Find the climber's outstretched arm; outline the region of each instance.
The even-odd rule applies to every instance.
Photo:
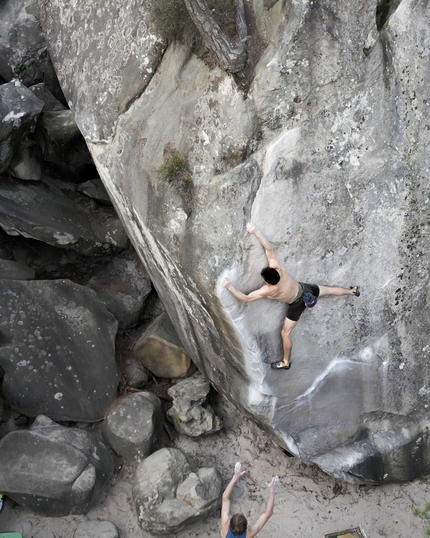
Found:
[[[221,281],[222,286],[228,289],[232,293],[235,298],[244,303],[248,303],[268,296],[271,290],[268,285],[264,285],[257,290],[253,291],[248,294],[243,293],[233,286],[227,278],[223,278]]]
[[[268,240],[262,233],[253,223],[249,222],[246,227],[248,232],[255,235],[263,247],[265,251],[266,257],[268,261],[269,267],[273,268],[281,272],[282,268]]]

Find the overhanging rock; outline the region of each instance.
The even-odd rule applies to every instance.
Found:
[[[348,480],[376,482],[412,479],[430,470],[426,415],[429,403],[428,212],[429,131],[424,128],[430,116],[427,98],[430,75],[426,59],[430,46],[429,14],[426,0],[403,0],[376,26],[374,0],[357,3],[254,2],[257,26],[267,45],[246,96],[231,77],[217,69],[211,69],[181,45],[170,46],[162,56],[156,53],[159,42],[149,23],[148,7],[133,1],[121,9],[111,0],[95,5],[53,0],[40,3],[42,22],[56,70],[79,127],[86,138],[105,185],[190,357],[218,389],[259,422],[272,438],[305,461],[318,463],[324,470]],[[265,262],[262,248],[244,231],[247,219],[256,223],[271,241],[286,269],[300,281],[362,287],[361,298],[326,298],[304,315],[294,332],[293,369],[276,373],[267,364],[281,358],[280,329],[286,309],[267,300],[242,306],[218,284],[224,274],[245,293],[262,285],[258,274]],[[179,152],[192,174],[192,203],[183,201],[181,184],[161,182],[156,171],[165,163],[167,149]],[[102,20],[110,21],[115,8],[115,24],[105,23],[99,41],[77,36],[84,26],[92,36]],[[127,47],[116,46],[127,35]],[[102,95],[110,100],[108,108],[100,100]]]

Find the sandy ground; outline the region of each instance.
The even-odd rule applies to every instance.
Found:
[[[276,473],[280,478],[280,484],[277,491],[274,514],[258,536],[280,538],[322,538],[325,534],[361,525],[367,537],[412,538],[424,537],[428,524],[413,514],[413,506],[423,508],[430,499],[430,479],[417,480],[411,483],[379,487],[349,485],[329,477],[316,468],[304,465],[297,459],[288,456],[265,437],[264,433],[250,421],[245,419],[226,401],[218,400],[217,413],[223,416],[224,429],[216,435],[195,440],[181,436],[174,440],[174,445],[193,457],[200,466],[215,466],[222,474],[226,485],[231,478],[236,461],[241,461],[246,473],[237,485],[232,498],[232,511],[243,511],[252,523],[264,511],[268,494],[266,484]],[[134,466],[119,464],[110,488],[97,506],[84,516],[70,516],[62,518],[43,518],[15,505],[8,498],[0,515],[0,532],[16,531],[22,533],[24,538],[72,538],[79,523],[86,520],[109,520],[117,526],[121,538],[152,537],[139,528],[132,503],[131,490],[134,473]],[[168,535],[173,538],[198,537],[219,537],[219,510],[214,515],[176,534]]]

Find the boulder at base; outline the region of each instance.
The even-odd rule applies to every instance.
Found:
[[[167,418],[174,424],[175,428],[179,433],[187,435],[191,437],[198,437],[219,431],[222,427],[222,422],[220,418],[216,416],[212,408],[206,401],[208,395],[210,390],[210,385],[200,372],[196,372],[194,375],[187,379],[179,382],[168,390],[168,394],[173,398],[173,405],[167,412]]]
[[[162,313],[150,324],[133,348],[133,355],[135,359],[139,361],[149,370],[158,377],[167,378],[177,378],[189,376],[195,371],[195,367],[190,358],[184,350],[173,325],[169,317],[166,313]]]
[[[38,416],[30,430],[14,431],[6,435],[0,442],[0,490],[18,504],[28,509],[46,516],[60,517],[75,514],[83,514],[96,504],[113,473],[113,459],[110,450],[96,437],[82,430],[63,427],[43,416]]]
[[[222,478],[219,472],[214,468],[203,468],[197,469],[188,457],[179,450],[172,448],[164,448],[156,452],[140,463],[136,471],[135,482],[133,488],[133,497],[140,525],[145,530],[155,534],[165,535],[180,531],[185,525],[213,514],[221,505]]]
[[[164,418],[159,398],[154,394],[147,392],[141,392],[124,397],[109,414],[103,424],[102,435],[112,449],[118,454],[128,460],[142,460],[161,446],[161,442]]]

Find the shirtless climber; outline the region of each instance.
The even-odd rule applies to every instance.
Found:
[[[296,282],[281,266],[265,236],[251,223],[247,223],[246,230],[257,237],[264,249],[269,265],[261,271],[261,275],[266,283],[260,288],[246,295],[235,288],[225,277],[220,283],[229,290],[235,298],[242,302],[251,302],[263,298],[267,298],[277,300],[288,304],[286,315],[281,332],[284,356],[283,360],[271,363],[271,368],[289,370],[292,364],[290,360],[292,348],[292,342],[290,334],[306,307],[313,308],[319,298],[331,295],[336,296],[353,295],[360,296],[359,287],[355,286],[349,288],[326,286]]]
[[[239,461],[235,466],[235,472],[230,482],[224,492],[222,497],[221,520],[221,538],[253,538],[263,527],[272,515],[273,511],[276,489],[279,482],[279,477],[274,476],[268,485],[269,489],[269,498],[265,512],[259,517],[255,524],[248,526],[247,520],[245,516],[242,512],[230,516],[230,497],[236,483],[244,473],[246,471],[241,471],[241,465]]]

